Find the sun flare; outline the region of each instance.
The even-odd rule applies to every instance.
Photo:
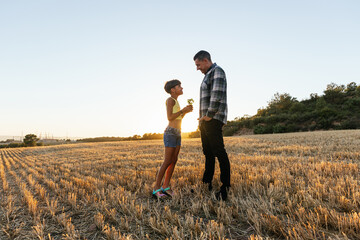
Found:
[[[193,132],[197,130],[198,124],[197,115],[195,116],[194,112],[190,113],[186,116],[185,117],[182,121],[182,132]]]

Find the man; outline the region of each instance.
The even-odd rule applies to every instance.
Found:
[[[212,190],[212,183],[215,167],[215,156],[218,159],[220,167],[220,178],[222,185],[219,192],[216,193],[216,198],[226,200],[228,191],[230,186],[230,163],[224,145],[222,130],[223,125],[227,123],[227,97],[226,90],[227,86],[225,73],[222,68],[215,63],[212,63],[211,57],[209,53],[202,50],[197,53],[194,57],[196,67],[205,75],[200,88],[200,113],[199,122],[203,152],[206,158],[204,175],[203,176],[203,182],[208,185],[209,190]]]

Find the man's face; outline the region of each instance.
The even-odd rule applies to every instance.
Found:
[[[205,58],[202,60],[196,59],[195,62],[195,64],[197,68],[197,70],[200,70],[204,75],[210,67],[212,65],[209,65],[209,61]]]

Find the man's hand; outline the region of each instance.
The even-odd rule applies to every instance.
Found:
[[[213,119],[207,116],[204,116],[202,117],[197,120],[201,121],[205,120],[203,121],[209,121]]]

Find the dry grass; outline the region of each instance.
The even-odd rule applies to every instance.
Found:
[[[156,172],[163,160],[163,141],[147,141],[80,144],[36,148],[0,149],[0,239],[222,239],[360,239],[360,190],[359,185],[360,131],[336,131],[273,135],[262,135],[225,138],[225,142],[232,166],[232,188],[227,202],[216,202],[215,196],[200,184],[204,162],[199,139],[183,139],[183,145],[173,178],[172,187],[176,193],[173,199],[160,202],[150,198]],[[220,187],[218,165],[214,185],[215,189]]]

